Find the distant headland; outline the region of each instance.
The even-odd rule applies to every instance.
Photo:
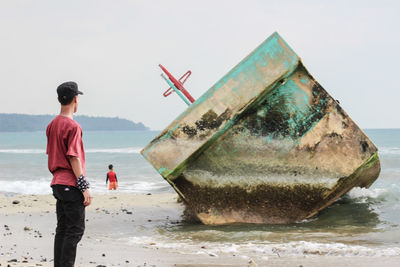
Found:
[[[17,114],[10,114],[0,113],[0,132],[19,132],[40,131],[44,131],[47,126],[56,115],[39,115]],[[137,123],[129,120],[116,117],[94,117],[82,115],[78,115],[73,117],[82,127],[83,131],[104,131],[127,130],[145,131],[150,129],[141,122]]]

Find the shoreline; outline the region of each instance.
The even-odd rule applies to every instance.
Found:
[[[208,266],[352,266],[375,266],[379,265],[400,266],[400,256],[351,256],[309,255],[294,255],[253,253],[247,256],[233,251],[223,251],[216,253],[207,247],[199,245],[197,250],[189,253],[180,247],[174,247],[172,242],[179,242],[179,239],[168,240],[169,236],[164,237],[166,245],[158,244],[156,239],[151,238],[181,223],[184,206],[177,202],[177,195],[169,193],[163,194],[135,194],[111,192],[104,194],[93,194],[93,204],[86,209],[86,228],[85,233],[78,247],[76,266]],[[52,195],[22,195],[1,192],[0,197],[0,262],[1,266],[52,266],[52,257],[53,241],[56,222],[55,209],[55,200]],[[135,242],[136,238],[140,241]]]

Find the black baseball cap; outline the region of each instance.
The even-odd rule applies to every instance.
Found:
[[[68,81],[70,82],[65,82],[58,86],[57,89],[57,93],[59,98],[61,98],[68,99],[80,94],[83,95],[83,92],[80,91],[79,92],[77,83],[76,83],[72,81]]]

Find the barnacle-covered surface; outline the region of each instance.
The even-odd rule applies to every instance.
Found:
[[[379,175],[380,166],[376,147],[335,101],[307,71],[298,57],[278,34],[274,33],[177,118],[141,152],[144,156],[174,188],[184,201],[188,209],[205,224],[219,224],[243,222],[254,223],[287,223],[298,222],[315,214],[355,186],[369,187]]]

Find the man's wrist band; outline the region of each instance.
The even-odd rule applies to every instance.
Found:
[[[84,175],[82,175],[77,178],[77,186],[80,191],[83,192],[87,189],[88,189],[90,185],[89,182],[85,179]]]

